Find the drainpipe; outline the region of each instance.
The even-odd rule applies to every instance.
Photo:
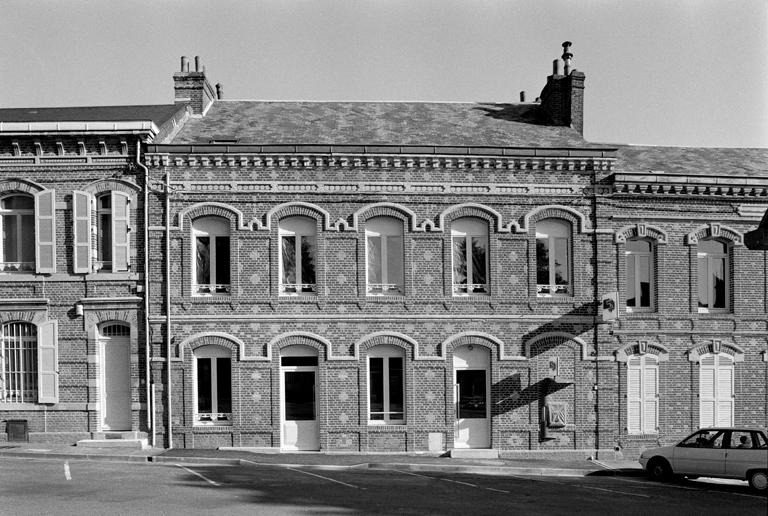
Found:
[[[148,198],[148,179],[149,173],[147,168],[141,162],[141,141],[137,137],[136,154],[136,164],[144,172],[143,211],[144,255],[144,313],[145,355],[145,396],[147,411],[147,428],[151,431],[152,439],[151,445],[155,448],[154,429],[154,405],[150,396],[151,383],[150,362],[149,312],[149,263]]]
[[[166,167],[165,182],[165,224],[166,228],[165,249],[166,268],[165,269],[166,309],[166,346],[167,368],[167,414],[168,422],[167,426],[168,440],[168,449],[173,448],[172,423],[172,393],[171,348],[172,344],[171,331],[171,309],[170,286],[170,173]]]

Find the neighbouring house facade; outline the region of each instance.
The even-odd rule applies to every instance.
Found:
[[[151,437],[155,446],[202,447],[232,446],[355,452],[411,452],[485,447],[507,455],[526,452],[635,452],[706,425],[768,425],[768,292],[766,251],[744,235],[754,230],[768,207],[768,150],[652,147],[594,144],[582,137],[584,73],[572,69],[568,46],[536,102],[509,104],[227,101],[210,85],[197,60],[193,72],[185,58],[174,77],[175,105],[120,109],[146,126],[127,135],[115,127],[96,137],[87,124],[64,135],[0,109],[0,174],[4,262],[17,263],[32,252],[21,238],[13,248],[13,224],[44,225],[54,212],[55,239],[37,228],[35,267],[45,266],[46,244],[52,245],[54,269],[1,272],[4,368],[0,420],[26,419],[34,439],[70,439],[114,430]],[[33,371],[7,365],[27,348],[44,357],[48,346],[55,355]],[[16,374],[37,379],[37,399],[13,399]],[[88,141],[114,142],[114,160],[99,166]],[[113,378],[119,376],[131,408],[120,409]],[[68,150],[66,142],[84,141],[86,151]],[[38,199],[55,189],[50,211]],[[100,235],[110,226],[108,253]],[[55,384],[57,398],[39,393]]]

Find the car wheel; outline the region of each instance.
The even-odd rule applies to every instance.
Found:
[[[754,471],[749,474],[748,480],[750,487],[759,492],[764,493],[768,492],[768,473],[765,471]]]
[[[672,471],[668,462],[662,458],[654,458],[648,463],[647,470],[648,473],[653,480],[660,481],[666,481],[670,479],[672,475]]]

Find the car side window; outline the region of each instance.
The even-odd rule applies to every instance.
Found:
[[[718,433],[710,430],[703,430],[692,435],[679,444],[683,447],[700,448],[704,448],[721,447],[723,434],[722,432]],[[714,445],[717,439],[718,441],[717,447]]]
[[[759,432],[752,432],[753,436],[753,447],[756,448],[764,449],[768,448],[768,441],[766,441],[765,435]]]
[[[730,448],[741,449],[752,449],[755,444],[754,436],[754,432],[748,431],[731,431],[731,437]]]

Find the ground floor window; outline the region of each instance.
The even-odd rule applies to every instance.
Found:
[[[629,434],[649,434],[658,432],[658,360],[654,355],[631,356],[627,363],[627,391],[628,395],[627,412],[627,429]]]
[[[733,426],[734,398],[734,363],[731,356],[723,354],[707,354],[700,358],[700,427],[727,426]]]
[[[0,329],[0,402],[15,403],[34,403],[38,401],[38,364],[37,335],[36,328],[33,324],[16,322],[4,324]]]
[[[403,350],[394,346],[378,346],[373,348],[369,354],[369,416],[371,424],[403,424],[405,419],[404,404],[405,377],[404,372],[404,354]]]
[[[218,424],[230,425],[232,420],[231,371],[231,353],[228,349],[217,346],[204,346],[194,351],[195,359],[196,389],[195,424]]]

